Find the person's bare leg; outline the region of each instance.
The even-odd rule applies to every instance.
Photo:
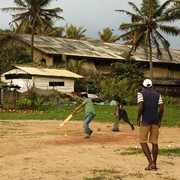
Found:
[[[156,168],[157,157],[158,155],[158,144],[152,144],[152,149],[153,157],[153,161],[155,165]]]
[[[147,144],[148,143],[140,143],[143,151],[149,163],[148,167],[147,168],[147,169],[155,166],[155,165],[151,156],[149,148]]]

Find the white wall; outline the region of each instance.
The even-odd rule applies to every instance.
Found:
[[[26,73],[23,71],[18,69],[15,69],[11,70],[7,72],[2,74],[1,77],[1,81],[7,83],[7,85],[17,85],[21,87],[18,91],[20,92],[24,92],[28,90],[27,89],[32,87],[33,85],[33,80],[31,79],[10,79],[6,80],[5,77],[6,74],[13,74],[22,73]]]
[[[60,92],[70,92],[74,91],[74,80],[72,79],[62,78],[44,77],[40,77],[36,76],[32,78],[34,79],[33,80],[35,87],[45,90],[55,89],[56,90]],[[54,86],[56,87],[49,86],[49,82],[64,82],[64,86]]]
[[[32,79],[12,79],[6,80],[5,78],[5,74],[18,73],[25,73],[16,69],[9,71],[1,75],[1,81],[7,83],[9,85],[17,85],[21,87],[18,91],[20,92],[24,92],[31,88],[33,85],[37,88],[44,90],[47,90],[54,89],[60,92],[73,92],[74,90],[74,79],[68,78],[49,77],[36,76],[35,77],[34,75]],[[64,82],[64,86],[54,86],[56,87],[49,86],[49,82]]]

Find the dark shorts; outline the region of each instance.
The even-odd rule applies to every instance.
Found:
[[[126,111],[122,112],[124,113],[119,114],[119,120],[122,119],[125,121],[123,122],[130,123],[128,116]]]

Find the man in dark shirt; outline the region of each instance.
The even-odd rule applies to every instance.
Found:
[[[164,109],[163,106],[162,98],[160,94],[152,89],[152,81],[149,79],[145,79],[143,82],[143,87],[144,85],[145,89],[138,93],[137,102],[138,100],[139,108],[137,118],[137,122],[140,127],[140,131],[139,136],[141,146],[146,157],[149,163],[145,170],[157,170],[156,164],[158,153],[158,141],[159,129],[160,127]],[[150,150],[148,145],[147,143],[147,139],[152,145],[152,158],[151,155]]]

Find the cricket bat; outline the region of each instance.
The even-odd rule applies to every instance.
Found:
[[[63,122],[59,124],[60,127],[64,126],[73,116],[71,113]]]

